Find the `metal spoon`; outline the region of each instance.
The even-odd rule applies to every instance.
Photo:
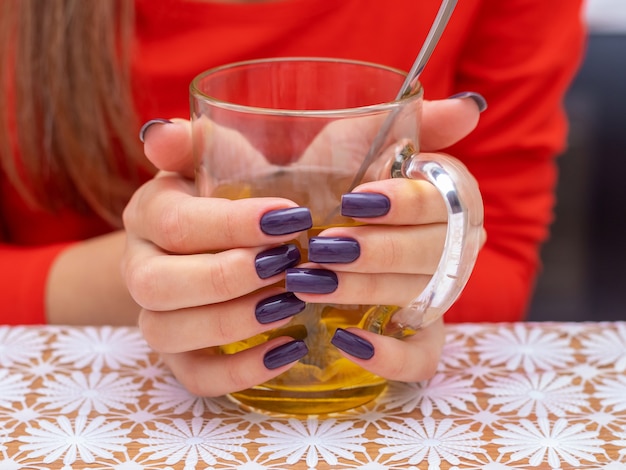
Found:
[[[401,99],[412,92],[414,87],[426,64],[430,58],[452,14],[458,0],[443,0],[436,17],[421,49],[396,96],[396,101]],[[381,152],[383,144],[400,108],[395,108],[395,110],[388,115],[376,136],[354,178],[350,186],[346,192],[350,192],[359,184],[369,167],[375,160]]]

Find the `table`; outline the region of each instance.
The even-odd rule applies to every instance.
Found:
[[[125,470],[183,468],[258,470],[296,468],[415,469],[470,469],[587,468],[611,470],[626,469],[626,322],[607,323],[537,323],[448,325],[445,351],[437,374],[427,382],[406,384],[392,383],[377,401],[357,410],[324,418],[277,418],[245,411],[225,398],[211,399],[191,395],[178,384],[134,328],[90,327],[0,327],[0,469],[36,468],[92,468]]]

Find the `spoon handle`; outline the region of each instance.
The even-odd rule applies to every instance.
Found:
[[[458,0],[443,0],[429,32],[421,49],[405,79],[395,99],[399,100],[412,91],[416,81],[423,71],[435,48],[439,41],[456,6]]]
[[[443,0],[433,23],[424,43],[404,81],[396,97],[397,101],[414,91],[413,89],[417,81],[436,46],[452,14],[458,0]],[[380,154],[387,135],[396,117],[399,108],[395,108],[386,118],[374,139],[364,159],[350,185],[346,192],[350,192],[360,183],[368,168]]]

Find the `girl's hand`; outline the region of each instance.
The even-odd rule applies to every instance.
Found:
[[[189,121],[178,120],[151,126],[145,133],[145,155],[162,171],[135,193],[124,213],[127,241],[123,270],[129,290],[142,309],[138,323],[146,340],[158,352],[184,386],[197,395],[214,396],[247,388],[278,376],[306,353],[299,342],[283,336],[233,355],[220,355],[215,348],[282,326],[308,302],[404,305],[417,296],[434,272],[443,247],[447,215],[439,193],[427,182],[399,179],[375,181],[358,186],[353,192],[362,195],[343,198],[354,217],[368,225],[356,227],[335,227],[320,233],[317,243],[333,246],[335,259],[314,258],[314,262],[301,265],[298,255],[286,243],[310,227],[310,213],[287,199],[273,198],[230,200],[195,196]],[[351,359],[376,374],[393,380],[414,381],[428,378],[436,368],[445,337],[441,320],[409,338],[400,340],[357,329],[341,330],[332,342]],[[468,134],[478,122],[479,110],[472,99],[452,99],[425,103],[420,137],[422,150],[431,151],[447,147]],[[325,293],[306,293],[315,282],[297,269],[287,276],[287,285],[296,295],[271,285],[284,278],[285,269],[313,267],[333,272],[337,278],[336,289]],[[380,202],[389,209],[380,213]]]

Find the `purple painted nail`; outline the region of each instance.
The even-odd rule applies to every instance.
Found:
[[[293,244],[287,244],[266,250],[258,254],[255,259],[255,268],[258,276],[262,279],[266,279],[282,272],[286,269],[295,266],[300,262],[301,256],[297,246]]]
[[[292,316],[302,311],[306,307],[306,303],[298,298],[292,292],[287,292],[272,296],[261,301],[257,305],[255,311],[255,315],[258,322],[262,324],[266,324],[281,320]]]
[[[344,329],[338,328],[332,338],[331,343],[338,348],[347,353],[355,357],[366,360],[372,358],[375,351],[373,345],[368,341]]]
[[[143,124],[139,132],[139,138],[142,143],[145,142],[145,137],[148,130],[152,125],[157,124],[167,124],[172,123],[172,121],[168,119],[156,118],[151,120],[150,120]]]
[[[468,91],[470,92],[461,92],[448,97],[448,99],[463,99],[468,98],[473,100],[477,104],[478,108],[481,113],[487,109],[488,105],[486,100],[480,93],[474,92]]]
[[[262,217],[260,223],[260,228],[265,234],[272,235],[282,235],[307,230],[312,227],[312,217],[309,209],[304,207],[293,207],[295,208],[280,209],[267,212]]]
[[[292,268],[286,270],[285,283],[286,290],[292,292],[321,294],[325,294],[333,292],[338,288],[338,279],[336,274],[331,271],[322,269],[302,268]]]
[[[266,368],[272,370],[296,361],[302,358],[308,353],[308,349],[303,340],[294,340],[270,350],[264,356],[263,361]]]
[[[309,241],[309,246],[308,257],[309,261],[319,263],[348,263],[357,259],[360,255],[360,247],[357,241],[351,238],[333,237],[311,237]]]
[[[347,193],[342,196],[341,205],[341,214],[345,216],[361,218],[376,217],[382,216],[388,213],[390,208],[390,201],[388,197],[382,194],[365,192],[361,193]]]

